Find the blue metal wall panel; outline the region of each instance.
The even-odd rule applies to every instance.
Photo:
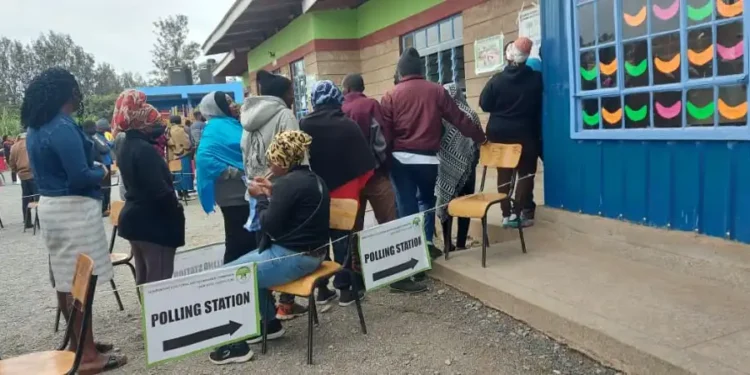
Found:
[[[600,215],[658,227],[697,232],[750,243],[750,142],[720,141],[631,141],[571,140],[570,125],[566,119],[570,118],[570,100],[571,68],[568,64],[568,40],[570,34],[565,25],[565,0],[541,0],[543,65],[545,88],[544,117],[545,187],[545,201],[548,206],[594,215]]]

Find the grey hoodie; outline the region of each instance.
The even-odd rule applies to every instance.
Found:
[[[299,130],[299,124],[293,112],[281,98],[270,96],[252,96],[245,99],[241,109],[241,116],[240,120],[244,130],[241,143],[246,176],[248,180],[266,174],[268,167],[265,151],[277,133],[287,130]]]

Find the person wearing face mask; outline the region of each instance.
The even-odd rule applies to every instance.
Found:
[[[173,271],[175,250],[185,244],[185,219],[183,209],[176,197],[172,181],[172,175],[165,160],[160,156],[153,146],[157,138],[164,134],[164,127],[160,122],[160,116],[157,110],[146,102],[146,95],[142,92],[134,90],[126,90],[117,99],[112,122],[116,137],[124,131],[125,137],[118,154],[118,166],[127,191],[125,203],[119,218],[118,236],[130,241],[136,272],[136,281],[138,285],[171,278]]]

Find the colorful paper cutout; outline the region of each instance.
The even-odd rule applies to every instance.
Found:
[[[735,46],[731,47],[727,47],[717,44],[717,52],[720,57],[724,60],[734,60],[738,58],[743,56],[744,52],[744,40],[739,42]]]
[[[635,65],[627,61],[625,63],[625,69],[628,74],[633,77],[638,77],[642,75],[647,71],[648,67],[648,63],[646,58],[639,63]]]
[[[600,70],[603,75],[610,76],[617,72],[617,60],[613,60],[613,61],[607,64],[600,62]]]
[[[715,109],[714,103],[712,102],[703,107],[699,107],[695,105],[688,101],[686,105],[687,112],[694,118],[699,120],[703,120],[707,119],[712,116],[713,116]]]
[[[735,17],[739,15],[743,12],[743,6],[745,1],[741,0],[733,4],[727,4],[721,0],[717,0],[717,11],[722,17],[729,18]]]
[[[602,117],[607,123],[611,124],[615,124],[621,121],[622,117],[622,109],[617,109],[616,111],[612,112],[607,111],[607,110],[603,108],[601,109]]]
[[[690,20],[698,22],[704,20],[712,15],[713,9],[712,1],[709,0],[704,6],[698,7],[692,7],[691,5],[687,5],[687,15]]]
[[[597,71],[596,67],[590,68],[592,69],[587,70],[582,67],[581,66],[580,71],[581,75],[583,79],[587,81],[591,81],[595,79],[597,76]]]
[[[680,4],[680,0],[675,0],[672,4],[665,8],[661,8],[659,5],[655,4],[652,6],[654,15],[658,18],[665,21],[670,19],[677,15],[679,11]]]
[[[725,118],[732,120],[737,120],[746,117],[748,110],[748,104],[749,103],[745,102],[736,106],[730,106],[720,99],[718,101],[718,109],[720,114]]]
[[[629,26],[633,27],[637,27],[641,25],[646,20],[647,16],[647,9],[644,5],[635,15],[631,15],[627,13],[624,13],[623,16],[625,23]]]
[[[671,106],[665,106],[658,102],[655,103],[655,110],[657,114],[661,117],[665,119],[673,119],[681,113],[682,107],[682,101],[677,101]]]
[[[646,105],[644,105],[639,109],[635,110],[631,108],[627,105],[625,105],[625,114],[627,118],[634,122],[639,122],[645,119],[648,114],[648,109]]]
[[[665,74],[670,74],[676,71],[680,66],[680,55],[678,52],[674,57],[667,61],[662,60],[658,57],[654,57],[654,64],[657,70]]]
[[[713,52],[714,50],[713,45],[711,45],[705,49],[701,52],[696,52],[688,48],[688,59],[690,63],[696,66],[702,66],[704,65],[713,59]]]
[[[599,112],[594,113],[596,114],[590,115],[584,110],[583,113],[583,120],[586,125],[591,126],[599,125]]]

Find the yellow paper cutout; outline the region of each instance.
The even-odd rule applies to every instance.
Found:
[[[637,27],[641,25],[646,19],[647,15],[647,9],[644,5],[635,15],[631,15],[626,13],[623,14],[624,20],[626,24],[632,27]]]
[[[695,52],[688,48],[688,59],[691,64],[698,66],[703,66],[704,65],[713,59],[713,55],[714,51],[713,45],[711,45],[702,52]]]
[[[611,124],[615,124],[621,121],[622,117],[622,110],[621,108],[613,112],[610,112],[603,108],[602,109],[601,111],[603,119],[608,123]]]
[[[613,61],[608,64],[607,64],[600,62],[600,70],[601,74],[609,76],[613,75],[617,70],[617,60],[613,60]]]
[[[656,69],[663,73],[667,74],[671,74],[679,68],[680,64],[680,55],[678,52],[673,58],[667,61],[662,60],[658,57],[654,57],[654,62]]]
[[[721,99],[718,100],[718,109],[720,114],[725,118],[732,120],[737,120],[743,118],[747,115],[748,108],[748,104],[749,103],[745,102],[736,106],[730,106]]]

